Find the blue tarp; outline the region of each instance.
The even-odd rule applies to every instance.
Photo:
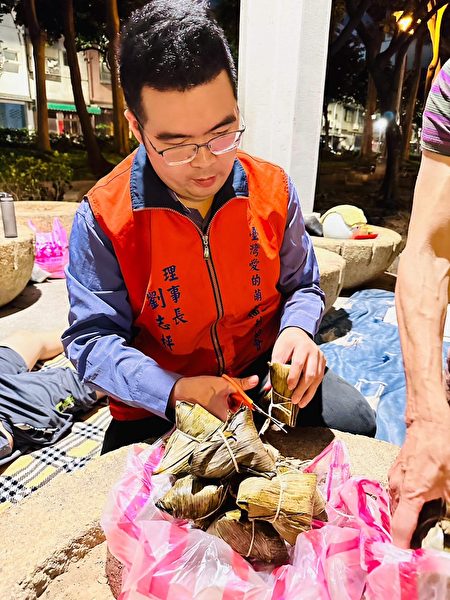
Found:
[[[317,339],[327,359],[327,365],[361,392],[377,412],[377,438],[399,445],[403,443],[405,432],[404,414],[406,397],[405,379],[397,325],[385,321],[386,314],[392,315],[394,308],[394,293],[374,289],[355,292],[339,310],[332,309],[324,318]],[[443,359],[447,354],[447,350],[450,344],[444,343]]]

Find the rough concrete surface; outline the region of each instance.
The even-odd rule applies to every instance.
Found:
[[[30,600],[40,597],[58,576],[66,572],[104,541],[104,535],[99,523],[109,491],[124,469],[127,447],[93,460],[84,468],[72,474],[62,474],[18,505],[7,509],[0,517],[0,539],[2,543],[0,570],[0,598],[14,600]],[[89,588],[91,582],[86,579],[81,580],[75,575],[78,585],[72,598],[88,600],[83,590]],[[95,573],[94,579],[98,579],[103,573]],[[60,596],[48,596],[56,599]],[[77,569],[71,571],[76,574]]]
[[[5,238],[2,231],[0,235],[0,306],[7,304],[23,291],[30,277],[32,271],[34,260],[34,234],[28,229],[24,227],[18,226],[18,237],[14,238]]]
[[[54,279],[38,284],[29,283],[22,292],[11,302],[0,308],[0,340],[19,329],[42,330],[51,330],[58,329],[62,332],[68,326],[68,318],[69,306],[65,279]]]
[[[319,247],[315,251],[318,263],[320,275],[320,286],[325,294],[325,312],[329,310],[336,300],[342,288],[344,280],[346,265],[346,261],[336,253]]]
[[[107,553],[107,545],[105,541],[90,550],[82,559],[77,562],[69,564],[66,572],[54,579],[41,598],[47,600],[113,600],[113,596],[107,583],[107,579],[105,573],[105,565]]]
[[[346,265],[343,288],[347,289],[359,286],[383,273],[391,264],[402,249],[402,236],[394,231],[383,227],[371,226],[372,230],[379,235],[376,239],[356,240],[350,239],[346,240],[312,236],[313,243],[315,248],[323,248],[340,254],[346,260]]]

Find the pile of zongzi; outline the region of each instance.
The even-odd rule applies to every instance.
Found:
[[[263,443],[254,424],[251,411],[242,407],[224,423],[199,406],[183,402],[178,404],[176,410],[176,430],[167,441],[163,458],[157,471],[169,473],[174,479],[174,486],[157,502],[158,507],[177,518],[191,519],[195,525],[221,538],[242,556],[276,564],[286,563],[288,556],[288,544],[294,544],[298,534],[310,528],[313,518],[326,520],[325,504],[317,488],[316,475],[302,472],[305,463],[296,459],[285,458],[269,444]]]

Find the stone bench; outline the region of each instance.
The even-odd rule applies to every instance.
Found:
[[[110,490],[123,472],[128,449],[123,448],[90,461],[87,466],[74,473],[60,475],[21,503],[0,514],[0,538],[2,542],[2,575],[0,579],[0,599],[5,600],[29,600],[44,596],[48,600],[77,600],[91,598],[98,600],[111,600],[112,596],[105,575],[106,545],[104,535],[99,522]],[[353,475],[369,476],[386,484],[388,471],[398,452],[398,448],[388,443],[368,438],[320,428],[292,430],[289,436],[281,435],[280,444],[290,444],[289,448],[279,448],[289,455],[310,458],[320,453],[334,437],[344,441],[349,451]],[[270,442],[276,446],[275,434],[271,434]]]
[[[345,260],[340,256],[334,252],[319,247],[315,247],[315,251],[320,273],[320,286],[325,293],[326,298],[325,305],[325,312],[329,310],[336,300],[343,286],[346,266]]]
[[[0,234],[0,306],[7,304],[22,292],[30,278],[34,261],[34,235],[30,229],[18,224],[18,237],[14,238],[4,238],[2,228]]]
[[[79,204],[73,202],[45,201],[20,201],[15,203],[16,218],[18,223],[27,226],[30,218],[39,230],[46,231],[51,231],[54,217],[58,217],[69,235],[71,230],[73,219]]]
[[[381,275],[392,263],[402,249],[402,238],[400,234],[390,229],[376,226],[370,226],[371,230],[378,234],[378,238],[361,240],[345,239],[338,239],[323,237],[311,236],[315,249],[323,249],[337,253],[345,260],[346,264],[343,285],[343,289],[350,289],[361,285]]]

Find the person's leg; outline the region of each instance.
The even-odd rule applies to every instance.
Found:
[[[1,340],[0,341],[0,346],[10,348],[20,355],[26,363],[28,369],[31,370],[38,360],[46,360],[52,358],[63,351],[63,347],[61,341],[61,332],[58,330],[37,332],[33,331],[22,330],[16,332]]]
[[[105,454],[109,452],[130,444],[148,441],[152,443],[173,428],[173,423],[156,416],[150,418],[128,421],[120,421],[113,418],[107,430],[106,430],[101,454]]]
[[[361,393],[353,386],[327,368],[323,380],[311,402],[298,413],[297,426],[324,426],[346,432],[374,437],[376,432],[376,418],[375,413]]]

